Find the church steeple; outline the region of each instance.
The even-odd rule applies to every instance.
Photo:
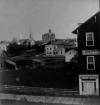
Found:
[[[31,32],[29,35],[29,39],[32,46],[33,45],[35,44],[35,41]]]
[[[33,39],[33,37],[31,33],[29,35],[29,39]]]

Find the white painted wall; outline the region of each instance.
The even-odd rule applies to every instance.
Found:
[[[56,45],[46,45],[45,48],[45,52],[46,56],[64,56],[65,54],[65,48],[64,47],[60,47],[60,48]],[[58,53],[53,53],[56,52]]]

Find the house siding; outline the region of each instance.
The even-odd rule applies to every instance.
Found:
[[[100,19],[99,18],[96,19],[96,23],[94,18],[93,16],[93,20],[92,18],[90,21],[83,25],[84,26],[80,28],[82,29],[77,30],[79,31],[78,40],[78,48],[79,62],[83,70],[82,69],[82,73],[83,71],[87,71],[88,72],[87,68],[86,64],[87,66],[86,61],[86,57],[89,55],[82,55],[82,50],[95,50],[100,51],[100,34],[99,30],[100,22],[99,23]],[[86,46],[86,32],[93,32],[94,34],[94,46]],[[91,70],[93,71],[90,70],[89,72],[91,73],[95,72],[99,72],[98,69],[99,68],[100,68],[99,64],[100,60],[100,54],[96,55],[92,55],[95,57],[95,62],[96,60],[95,64],[96,68],[95,66],[95,71]],[[98,17],[98,15],[96,16]]]
[[[78,35],[78,55],[79,59],[78,57],[79,69],[79,75],[82,75],[84,77],[85,74],[88,77],[93,76],[93,75],[98,77],[98,79],[99,83],[96,83],[98,87],[96,87],[100,89],[98,85],[100,84],[100,78],[99,80],[100,76],[99,78],[100,74],[100,29],[99,31],[100,27],[100,12],[99,12],[96,14],[80,26],[71,33],[73,33]],[[93,32],[94,36],[93,35],[94,39],[94,45],[92,46],[87,46],[86,43],[86,33],[88,32]],[[88,56],[92,56],[94,57],[95,65],[95,69],[93,70],[88,70],[87,67],[87,58]],[[87,83],[89,83],[88,81],[87,79]],[[91,83],[93,82],[91,79]],[[80,81],[80,76],[79,79]],[[88,92],[87,93],[88,95]]]

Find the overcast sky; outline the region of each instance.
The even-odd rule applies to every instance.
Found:
[[[57,39],[58,38],[67,38],[72,37],[74,36],[70,33],[77,27],[77,23],[81,23],[85,21],[94,14],[99,11],[99,0],[0,0],[0,40],[12,40],[13,37],[22,37],[24,38],[29,36],[27,35],[31,32],[35,40],[41,40],[42,38],[42,34],[46,33],[47,32],[48,32],[49,27],[55,34]]]

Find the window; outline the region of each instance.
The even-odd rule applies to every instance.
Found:
[[[52,50],[52,48],[49,49]]]
[[[86,46],[94,46],[94,33],[92,32],[87,32],[86,35]]]
[[[94,56],[87,56],[87,70],[95,70],[95,60]]]
[[[58,54],[58,52],[55,53]]]

